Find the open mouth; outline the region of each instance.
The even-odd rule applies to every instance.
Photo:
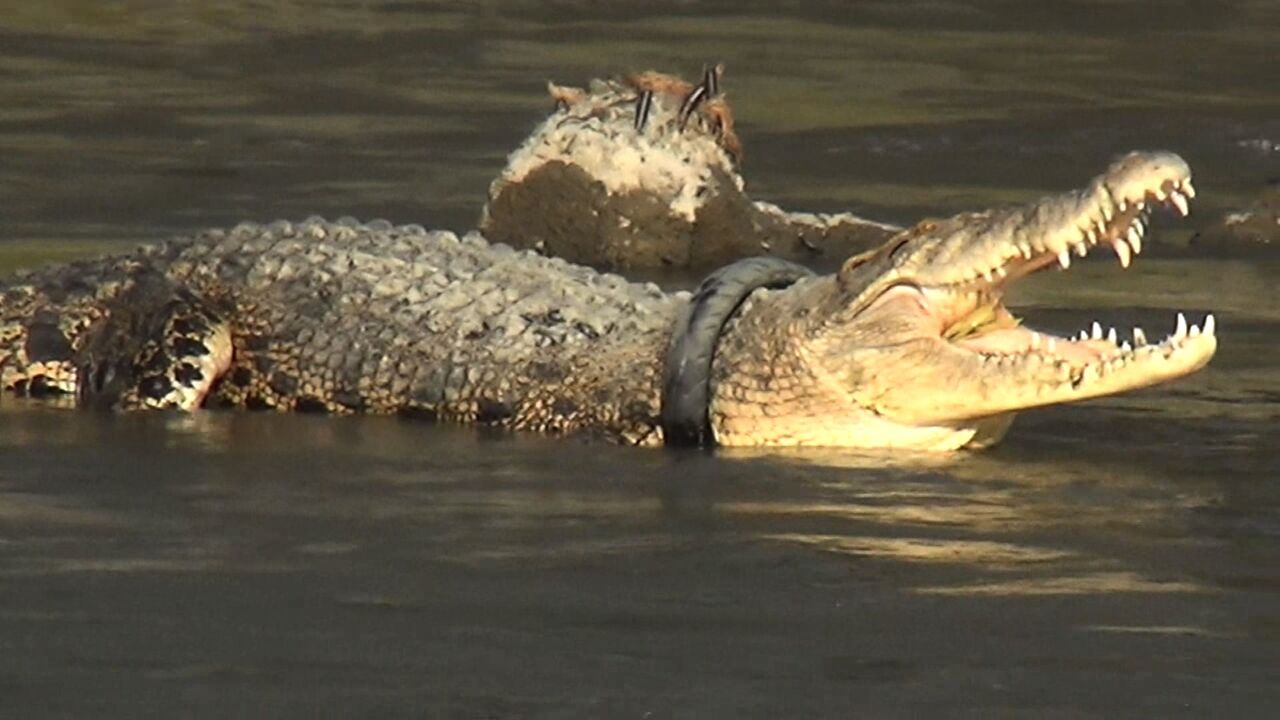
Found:
[[[1002,304],[1003,291],[1013,280],[1050,267],[1069,268],[1073,256],[1084,257],[1098,248],[1109,247],[1125,269],[1142,250],[1147,223],[1155,206],[1164,206],[1184,217],[1195,194],[1188,167],[1174,156],[1175,162],[1154,166],[1161,172],[1114,173],[1092,186],[1087,198],[1051,233],[1011,242],[992,253],[990,262],[979,263],[978,270],[960,282],[944,286],[920,288],[932,315],[940,321],[940,337],[954,346],[978,354],[983,364],[1008,370],[1023,369],[1049,370],[1057,380],[1073,388],[1106,375],[1119,375],[1136,366],[1149,367],[1152,381],[1183,374],[1195,359],[1181,355],[1201,356],[1196,367],[1206,362],[1216,344],[1195,340],[1203,336],[1212,340],[1217,329],[1211,313],[1199,324],[1189,324],[1184,313],[1178,313],[1171,332],[1158,342],[1151,341],[1140,326],[1125,332],[1105,328],[1097,321],[1070,338],[1028,329]]]

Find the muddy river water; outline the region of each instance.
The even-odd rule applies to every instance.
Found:
[[[0,399],[0,716],[7,717],[1083,717],[1273,717],[1280,699],[1280,261],[1213,257],[1186,249],[1187,236],[1280,176],[1280,7],[1273,2],[901,2],[841,3],[385,2],[370,0],[113,3],[68,0],[5,11],[0,19],[0,272],[241,220],[350,215],[464,230],[476,222],[488,181],[548,106],[542,85],[649,67],[695,74],[706,60],[724,60],[752,194],[792,209],[849,210],[894,223],[1029,198],[1080,184],[1124,149],[1171,148],[1191,162],[1200,196],[1187,221],[1158,220],[1144,255],[1126,272],[1107,255],[1026,282],[1013,301],[1032,325],[1069,333],[1094,321],[1167,333],[1178,310],[1217,313],[1221,347],[1209,369],[1171,387],[1022,415],[1000,448],[942,458],[819,452],[679,453],[485,434],[406,421],[221,413],[108,416]]]

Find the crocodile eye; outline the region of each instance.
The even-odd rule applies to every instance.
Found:
[[[839,272],[842,277],[852,272],[857,268],[865,264],[875,255],[875,251],[868,251],[852,257],[845,261]]]
[[[863,265],[874,260],[883,259],[889,260],[907,244],[914,235],[910,232],[904,231],[890,239],[883,245],[871,250],[865,251],[846,260],[842,265],[839,274],[846,275]]]

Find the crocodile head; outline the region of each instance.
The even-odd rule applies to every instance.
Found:
[[[1125,268],[1139,251],[1151,207],[1166,203],[1184,216],[1193,191],[1188,164],[1172,153],[1155,152],[1124,155],[1082,189],[1014,208],[962,214],[909,227],[877,250],[850,258],[835,276],[805,281],[765,302],[754,298],[721,343],[732,343],[735,332],[745,335],[722,363],[718,357],[717,392],[710,414],[721,444],[800,444],[939,449],[980,446],[999,440],[1017,410],[1096,397],[1150,386],[1184,376],[1204,366],[1215,352],[1214,319],[1209,315],[1201,326],[1189,325],[1180,313],[1168,338],[1152,343],[1138,327],[1123,341],[1097,324],[1075,337],[1060,337],[1026,328],[1004,304],[1005,290],[1022,278],[1046,268],[1070,268],[1072,259],[1104,246],[1112,250]],[[778,398],[762,423],[741,406],[767,388]],[[776,360],[767,374],[744,372],[745,357],[769,351]],[[769,324],[788,327],[786,340],[759,341]]]

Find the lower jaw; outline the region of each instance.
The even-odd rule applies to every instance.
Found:
[[[1049,351],[1054,359],[1082,367],[1098,360],[1117,348],[1109,344],[1076,341],[1019,327],[994,330],[953,340],[955,345],[967,351],[982,355],[1001,356],[1018,356],[1035,351]]]
[[[762,447],[839,448],[869,451],[910,452],[948,452],[960,450],[978,450],[992,446],[1001,440],[1013,422],[1014,412],[1008,412],[955,424],[921,425],[900,424],[877,414],[870,413],[839,423],[789,423],[784,426],[762,426],[758,424],[726,421],[716,424],[715,430],[717,445],[728,448]]]

